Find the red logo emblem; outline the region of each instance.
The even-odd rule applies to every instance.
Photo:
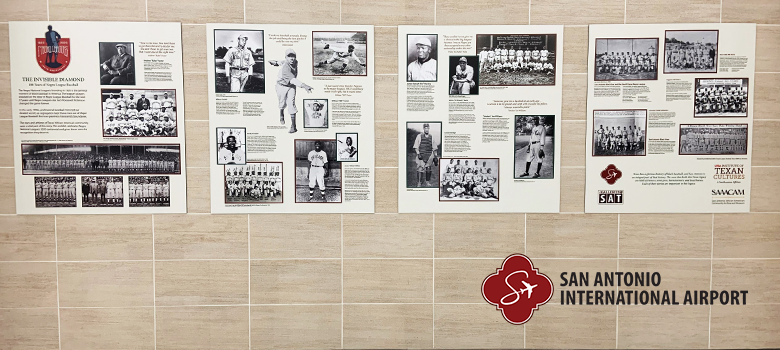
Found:
[[[607,168],[602,171],[600,175],[609,185],[613,185],[616,181],[622,177],[622,172],[613,164],[609,164]]]
[[[49,31],[44,33],[44,38],[35,38],[36,58],[39,65],[44,71],[51,73],[59,73],[65,70],[68,66],[71,60],[70,53],[70,38],[61,38],[60,35],[49,26]]]
[[[551,280],[545,275],[538,272],[529,258],[521,254],[513,254],[505,259],[501,268],[497,269],[495,273],[490,275],[483,281],[482,290],[483,297],[491,304],[496,306],[496,310],[501,310],[505,319],[512,324],[523,324],[531,318],[534,311],[551,299],[553,292],[553,285]]]

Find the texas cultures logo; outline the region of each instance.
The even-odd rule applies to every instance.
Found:
[[[531,319],[534,311],[550,300],[553,294],[553,285],[551,280],[545,275],[538,272],[529,258],[521,254],[513,254],[505,259],[501,268],[497,269],[495,273],[490,275],[483,281],[482,288],[483,297],[491,304],[496,306],[496,310],[501,310],[505,319],[512,324],[523,324]]]
[[[61,37],[58,32],[54,31],[50,24],[44,38],[36,38],[36,58],[39,65],[44,71],[51,73],[59,73],[65,70],[68,66],[70,62],[70,39]]]
[[[616,181],[622,177],[622,172],[613,164],[609,164],[607,168],[602,171],[600,175],[609,185],[613,185]]]

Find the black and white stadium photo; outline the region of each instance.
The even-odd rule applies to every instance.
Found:
[[[336,133],[337,147],[338,145],[337,161],[342,162],[357,162],[359,158],[358,155],[358,133]]]
[[[298,139],[294,141],[295,153],[295,170],[296,186],[295,203],[342,203],[342,170],[341,163],[337,161],[337,140],[304,140]]]
[[[176,94],[175,90],[101,89],[101,105],[103,117],[103,137],[174,137],[178,135],[177,131]]]
[[[557,34],[477,34],[476,39],[476,46],[479,59],[481,86],[515,86],[538,85],[555,85],[556,42]]]
[[[225,204],[248,203],[283,203],[282,188],[282,162],[251,162],[244,165],[226,165],[224,177],[225,195]]]
[[[101,85],[135,85],[135,76],[134,43],[130,42],[99,42],[100,81]]]
[[[658,80],[658,56],[659,38],[610,38],[608,39],[596,39],[595,69],[594,76],[596,81],[637,80]]]
[[[442,122],[407,122],[406,127],[406,148],[407,152],[406,167],[406,188],[437,188],[439,183],[439,159],[442,153]]]
[[[181,174],[180,166],[181,162],[180,146],[171,144],[161,145],[102,144],[101,144],[21,144],[23,175],[36,174],[99,174],[110,175],[133,174]]]
[[[123,176],[81,176],[81,187],[82,207],[123,207]]]
[[[746,155],[748,144],[748,124],[680,124],[680,141],[679,155]]]
[[[129,207],[170,207],[170,180],[168,176],[128,176]]]
[[[328,128],[329,124],[329,116],[328,99],[303,99],[304,109],[304,128]]]
[[[499,197],[499,158],[440,158],[441,163],[439,178],[441,179],[440,186],[440,201],[497,201]]]
[[[35,205],[37,208],[48,207],[76,207],[76,177],[72,176],[56,177],[36,177],[34,178],[35,194]]]
[[[553,179],[555,176],[554,162],[555,156],[555,115],[515,115],[514,167],[514,179]]]
[[[246,163],[246,128],[216,128],[217,148],[217,164],[220,165],[233,164],[242,165]]]
[[[717,73],[717,68],[718,40],[719,30],[680,30],[676,31],[668,30],[665,35],[665,54],[664,73]]]
[[[331,32],[314,31],[312,34],[312,48],[313,76],[367,76],[367,32],[362,31],[344,32],[337,31]]]
[[[643,109],[638,109],[634,110],[593,110],[593,122],[594,130],[592,150],[593,156],[646,156],[646,140],[647,110]]]
[[[214,34],[215,89],[215,93],[265,93],[264,64],[264,39],[262,30],[227,30],[215,29]]]
[[[479,95],[479,62],[477,56],[450,56],[449,59],[450,86],[449,93],[451,95]]]
[[[719,79],[699,78],[695,78],[694,107],[694,117],[747,117],[748,110],[749,82],[747,78],[739,78],[731,79],[723,78]]]
[[[438,35],[434,34],[407,34],[407,82],[437,82],[438,58],[437,53]]]

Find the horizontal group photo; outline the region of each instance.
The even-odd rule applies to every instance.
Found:
[[[514,179],[553,179],[555,175],[554,160],[556,155],[554,138],[555,132],[555,115],[516,115],[514,118],[515,126],[514,141]]]
[[[748,140],[748,124],[680,124],[680,144],[679,155],[743,155],[747,154]]]
[[[164,145],[99,144],[22,144],[22,171],[23,175],[36,174],[117,174],[181,174],[181,161],[180,146],[168,144]]]
[[[128,176],[129,198],[129,207],[170,207],[170,178],[167,176]]]
[[[440,201],[477,201],[481,200],[496,201],[499,199],[499,158],[442,158],[439,176],[441,180],[439,185],[440,189]]]
[[[632,80],[658,80],[658,54],[659,40],[655,38],[606,38],[596,39],[595,52],[595,65],[594,80],[599,81]]]
[[[225,195],[225,204],[244,203],[283,203],[282,162],[251,162],[244,165],[226,165],[224,177]]]
[[[123,176],[81,176],[81,185],[82,207],[123,207],[124,202],[123,189]]]
[[[718,41],[719,30],[668,30],[665,36],[665,54],[664,73],[717,73]]]
[[[714,79],[696,78],[695,82],[694,105],[694,117],[747,117],[748,105],[748,78],[728,79]]]
[[[103,116],[103,137],[178,137],[177,119],[176,94],[175,90],[101,89],[101,104]]]
[[[476,34],[476,41],[477,53],[480,62],[481,84],[485,86],[515,86],[538,85],[555,85],[556,44],[557,34]]]
[[[359,32],[312,32],[312,50],[313,76],[367,76],[367,32],[357,31]]]
[[[76,207],[76,176],[64,176],[42,177],[35,176],[34,180],[35,192],[35,205],[37,208],[50,207]]]
[[[635,110],[593,110],[593,122],[594,130],[592,150],[593,156],[646,156],[646,148],[647,110],[641,109]]]

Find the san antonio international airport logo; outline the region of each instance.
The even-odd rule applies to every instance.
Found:
[[[71,60],[70,53],[70,38],[62,38],[58,32],[54,31],[51,25],[48,25],[48,31],[44,33],[44,38],[36,38],[36,59],[40,67],[45,71],[51,73],[59,73],[65,70],[68,66]]]
[[[553,285],[551,280],[545,275],[538,272],[529,258],[521,254],[515,254],[506,258],[501,267],[483,281],[482,288],[483,297],[491,304],[496,306],[496,309],[501,311],[505,319],[512,324],[523,324],[530,320],[535,310],[550,300],[553,294]]]

